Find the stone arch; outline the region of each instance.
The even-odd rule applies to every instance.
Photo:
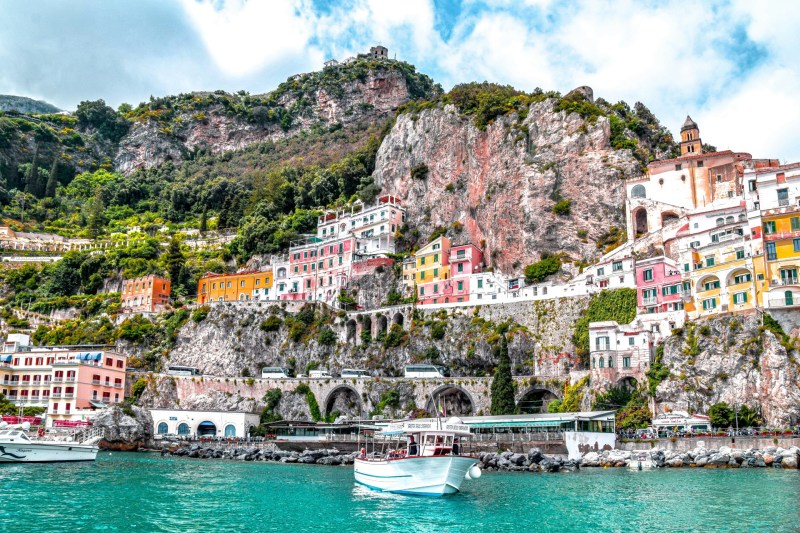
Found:
[[[662,227],[672,222],[679,220],[680,216],[676,213],[672,211],[666,211],[661,214],[661,219]]]
[[[631,198],[646,198],[646,188],[640,184],[636,184],[631,190],[630,194]]]
[[[743,268],[738,268],[734,269],[727,275],[726,280],[726,286],[730,286],[735,284],[735,277],[741,276],[750,275],[750,279],[752,280],[752,273],[749,269],[741,267]]]
[[[713,274],[702,277],[697,283],[696,288],[697,292],[706,291],[705,284],[707,283],[716,281],[719,285],[720,280],[719,277]]]
[[[376,337],[382,333],[384,334],[388,333],[388,320],[385,314],[378,314],[376,318],[377,326]]]
[[[626,376],[619,379],[616,383],[617,387],[619,387],[629,391],[636,391],[639,387],[638,381],[632,376]]]
[[[525,393],[521,395],[517,403],[517,406],[520,413],[532,414],[539,413],[546,413],[548,405],[550,401],[558,399],[558,396],[550,390],[542,387],[535,386],[528,389]]]
[[[353,386],[343,384],[335,387],[329,392],[325,399],[324,406],[324,414],[327,416],[336,411],[349,418],[361,418],[364,408],[364,406],[361,395]]]
[[[454,416],[468,416],[474,413],[476,404],[471,395],[467,390],[457,385],[451,383],[440,386],[433,390],[427,399],[425,410],[433,415],[437,415],[437,406],[442,409],[447,417]]]
[[[216,425],[212,422],[208,421],[204,421],[198,424],[196,433],[198,437],[207,436],[217,436],[217,430]]]
[[[404,317],[402,313],[398,311],[393,315],[392,320],[392,325],[397,324],[401,326],[405,325],[404,324]]]
[[[639,207],[634,210],[633,214],[634,224],[634,233],[638,236],[642,235],[647,234],[649,230],[648,225],[648,217],[647,210],[643,207]]]
[[[356,336],[357,325],[355,319],[351,319],[346,322],[346,342],[352,342],[356,340]]]
[[[362,336],[365,332],[369,333],[371,339],[373,337],[372,333],[373,329],[372,330],[373,324],[372,317],[369,315],[363,315],[362,320]]]

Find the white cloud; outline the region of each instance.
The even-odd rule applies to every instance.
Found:
[[[183,0],[182,5],[191,22],[199,33],[210,56],[221,71],[231,76],[243,76],[251,74],[275,63],[282,63],[291,58],[306,67],[309,61],[303,61],[303,56],[312,55],[318,63],[320,52],[307,46],[312,34],[313,18],[306,15],[299,4],[288,1],[259,2],[242,0]]]

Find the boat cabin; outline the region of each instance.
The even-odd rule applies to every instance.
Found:
[[[466,449],[469,445],[470,435],[470,428],[458,418],[453,417],[445,421],[438,419],[422,419],[399,422],[391,424],[381,431],[373,433],[372,445],[381,444],[381,451],[374,450],[369,455],[376,458],[384,458],[391,459],[411,457],[426,457],[448,455],[465,455]],[[362,454],[367,456],[366,449],[362,448]]]
[[[0,442],[31,442],[30,439],[24,431],[14,429],[16,430],[0,430]]]

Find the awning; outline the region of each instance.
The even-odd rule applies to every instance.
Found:
[[[107,406],[107,404],[101,402],[90,400],[90,404],[95,407],[102,408],[108,407]]]
[[[2,362],[7,363],[12,362],[12,355],[3,355],[1,356],[0,357],[0,362]]]
[[[468,426],[476,428],[482,428],[486,427],[491,428],[524,427],[559,427],[564,422],[573,422],[570,420],[553,419],[549,420],[525,421],[484,422],[467,423]]]
[[[86,355],[91,355],[91,359],[95,361],[100,361],[102,358],[102,353],[98,353],[100,352],[93,354],[88,354]]]

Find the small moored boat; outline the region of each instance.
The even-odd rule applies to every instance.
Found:
[[[466,448],[469,444],[470,428],[459,419],[454,417],[444,421],[437,419],[421,419],[392,423],[382,431],[375,433],[375,438],[371,441],[372,451],[368,452],[366,448],[361,448],[361,454],[354,460],[354,471],[355,481],[374,490],[397,493],[437,496],[458,492],[464,479],[477,479],[481,474],[476,457],[467,453]],[[382,449],[377,451],[379,445]]]
[[[98,446],[91,444],[82,444],[74,442],[68,442],[44,440],[31,440],[23,429],[2,429],[0,433],[0,463],[62,462],[94,461],[98,452]]]

